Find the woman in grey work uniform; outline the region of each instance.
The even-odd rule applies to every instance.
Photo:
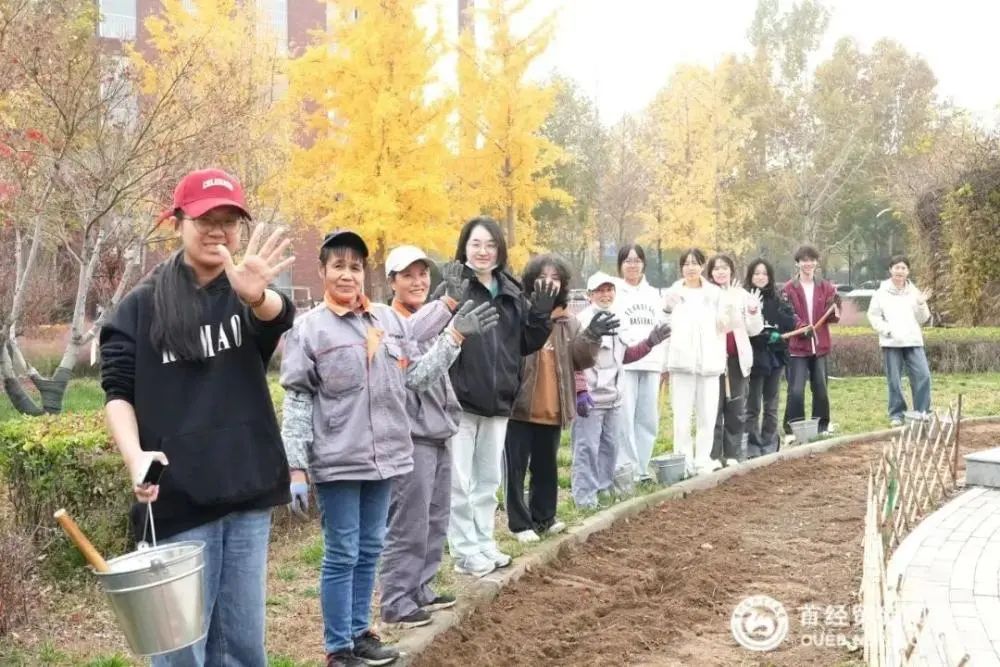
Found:
[[[383,621],[406,627],[417,627],[431,622],[430,611],[447,608],[455,604],[454,596],[437,594],[431,586],[441,562],[450,512],[451,456],[447,441],[458,431],[462,408],[445,373],[423,391],[408,390],[406,402],[413,442],[413,471],[396,478],[391,494],[388,529],[380,574],[380,612]],[[431,261],[420,248],[406,244],[391,251],[386,260],[386,275],[393,293],[392,309],[407,320],[423,307],[428,298],[431,280]],[[461,265],[452,264],[444,268],[444,280],[462,285]],[[431,347],[429,342],[418,345],[424,353]]]
[[[325,547],[320,584],[327,666],[386,665],[398,658],[398,650],[385,646],[370,627],[370,612],[377,560],[382,552],[392,481],[412,470],[413,445],[406,413],[407,387],[422,392],[446,371],[457,355],[461,341],[495,325],[497,315],[487,306],[476,309],[466,302],[447,330],[438,335],[452,318],[450,308],[440,302],[407,320],[387,305],[371,303],[363,292],[367,244],[354,232],[340,231],[327,235],[320,252],[320,272],[324,280],[324,302],[297,319],[286,341],[280,379],[285,391],[282,432],[292,476],[293,505],[306,504],[306,470],[315,484],[321,508]],[[416,346],[435,337],[432,347],[422,356]]]

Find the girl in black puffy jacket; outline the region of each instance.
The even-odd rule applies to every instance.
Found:
[[[765,259],[755,259],[749,264],[744,285],[749,289],[755,287],[761,291],[764,327],[760,334],[750,337],[753,353],[753,365],[749,382],[746,410],[745,428],[748,436],[747,457],[751,458],[777,451],[779,442],[778,399],[781,381],[787,361],[787,347],[780,334],[793,330],[795,321],[792,308],[775,289],[774,272],[772,267]]]

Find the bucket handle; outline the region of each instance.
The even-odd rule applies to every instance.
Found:
[[[155,529],[155,522],[153,516],[152,502],[146,503],[147,509],[146,516],[144,521],[143,532],[141,541],[137,545],[137,549],[140,551],[150,547],[146,541],[147,531],[151,532],[152,542],[152,547],[157,547],[157,541]]]

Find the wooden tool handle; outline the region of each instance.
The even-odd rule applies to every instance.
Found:
[[[101,555],[85,535],[73,519],[66,513],[65,509],[59,509],[54,513],[54,517],[71,540],[94,569],[99,572],[108,572],[109,568],[107,563]]]
[[[836,305],[832,305],[816,323],[812,325],[807,325],[781,335],[782,339],[786,340],[801,334],[803,333],[811,327],[815,330],[824,325],[827,319],[832,315],[836,308]]]

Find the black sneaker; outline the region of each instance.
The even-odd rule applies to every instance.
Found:
[[[424,626],[429,624],[433,621],[428,610],[423,609],[419,609],[395,622],[394,624],[401,628],[414,628]]]
[[[326,661],[326,667],[361,667],[366,662],[355,656],[351,649],[344,649],[339,651],[327,654]]]
[[[441,595],[437,595],[429,604],[423,606],[423,609],[430,612],[451,608],[458,602],[455,596],[446,594]]]
[[[399,656],[399,652],[394,648],[385,646],[378,635],[371,630],[367,630],[364,634],[354,638],[354,644],[353,655],[368,665],[376,667],[393,663]]]

